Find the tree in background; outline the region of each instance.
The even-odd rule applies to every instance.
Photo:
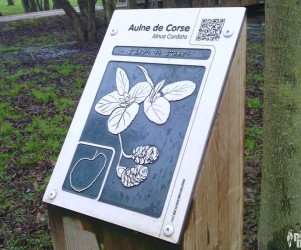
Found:
[[[66,14],[71,20],[73,25],[79,41],[82,43],[94,43],[96,40],[96,36],[95,15],[95,8],[96,0],[78,0],[79,10],[80,8],[80,14],[76,12],[77,11],[73,8],[68,0],[60,0],[61,7],[63,8]]]
[[[261,205],[259,225],[259,243],[260,249],[289,249],[289,243],[295,250],[296,244],[291,237],[293,232],[300,233],[301,213],[301,195],[300,191],[301,183],[301,34],[300,30],[301,24],[301,0],[265,0],[266,12],[265,10],[266,29],[265,44],[265,68],[264,91],[265,95],[264,102],[264,137],[263,162],[261,192]]]
[[[50,10],[50,7],[49,0],[45,0],[43,1],[44,5],[44,10]]]
[[[49,0],[36,0],[36,3],[38,7],[39,11],[49,10],[50,8],[49,4]]]
[[[110,21],[114,11],[116,8],[116,1],[114,0],[102,0],[102,4],[104,9],[105,19],[105,23],[108,25]]]
[[[176,6],[175,0],[163,0],[163,8],[175,8]]]
[[[9,6],[15,5],[14,4],[14,0],[9,0],[7,1]]]
[[[127,0],[127,5],[128,9],[137,9],[137,0]],[[144,0],[146,1],[148,0]]]
[[[53,0],[53,9],[61,9],[62,7],[60,1],[61,0]]]
[[[35,12],[39,9],[37,9],[37,5],[35,1],[36,0],[22,0],[22,3],[24,10],[26,13],[31,12]]]
[[[22,0],[22,3],[24,10],[26,13],[31,12],[41,11],[48,10],[50,9],[49,0]]]

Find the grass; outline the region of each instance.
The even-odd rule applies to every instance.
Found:
[[[14,5],[10,6],[8,6],[7,0],[0,0],[0,13],[5,16],[9,15],[22,14],[24,13],[24,11],[21,0],[14,0]],[[75,7],[78,6],[77,0],[69,0],[70,4]],[[49,0],[50,4],[50,8],[52,9],[53,3],[53,1],[51,0]],[[100,0],[96,2],[100,4],[101,4],[101,2]]]
[[[24,13],[23,7],[21,1],[22,0],[15,0],[15,5],[11,6],[8,6],[7,0],[0,0],[0,13],[3,15],[8,15],[19,14]]]
[[[245,140],[245,158],[246,160],[244,174],[244,186],[245,190],[244,201],[244,249],[248,250],[257,248],[257,237],[260,201],[260,183],[261,169],[262,147],[263,143],[262,139],[263,135],[262,121],[263,105],[263,93],[262,89],[263,85],[263,75],[264,31],[263,27],[259,28],[258,26],[255,27],[249,26],[248,32],[247,53],[247,61],[246,106],[246,117]]]
[[[247,98],[247,106],[252,109],[254,110],[258,110],[261,106],[262,108],[262,106],[261,102],[259,98]]]
[[[247,86],[246,109],[247,113],[246,128],[246,140],[245,138],[246,156],[247,160],[257,159],[261,159],[262,155],[261,148],[262,150],[262,117],[263,95],[262,91],[263,83],[263,61],[264,45],[262,37],[260,42],[260,39],[259,39],[249,42],[247,48]],[[261,31],[261,35],[263,38],[264,33]],[[256,33],[253,31],[254,35]]]
[[[263,131],[262,126],[254,125],[253,126],[246,128],[245,137],[246,135],[245,145],[247,153],[247,159],[251,159],[255,157],[257,158],[261,158],[262,154],[262,146],[257,144],[261,144],[262,142]]]
[[[52,243],[47,221],[46,207],[42,202],[42,197],[69,127],[79,99],[96,55],[98,51],[77,49],[72,34],[72,27],[67,24],[67,17],[55,17],[51,23],[48,18],[30,22],[23,22],[8,23],[2,26],[0,32],[0,54],[1,58],[0,71],[0,174],[0,249],[52,249]],[[62,49],[71,51],[72,53],[62,56],[57,53]],[[59,31],[53,25],[65,25],[64,32]],[[24,28],[30,32],[22,33]],[[45,28],[38,32],[40,26]],[[44,25],[50,25],[46,29]],[[48,55],[52,57],[42,58]]]
[[[0,11],[2,14],[3,15],[9,15],[20,14],[24,13],[24,10],[22,5],[22,1],[20,0],[14,0],[14,5],[8,7],[7,0],[0,0]],[[78,6],[77,1],[78,0],[69,0],[72,6]],[[54,1],[50,0],[50,8],[52,8],[53,4],[53,2]]]

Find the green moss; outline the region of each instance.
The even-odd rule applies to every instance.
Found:
[[[60,75],[64,76],[73,75],[77,75],[78,73],[78,71],[82,71],[83,69],[84,68],[80,65],[76,65],[69,63],[63,63],[65,64],[57,65],[51,65],[50,68],[57,71]]]
[[[14,52],[18,52],[22,50],[22,48],[18,46],[12,45],[7,46],[9,45],[0,45],[0,53],[2,53],[7,52],[5,53]]]
[[[25,86],[24,84],[18,84],[12,87],[14,88],[8,93],[10,95],[8,96],[15,97],[21,94],[22,90],[26,87]]]
[[[63,111],[73,109],[75,109],[75,101],[65,98],[59,98],[61,99],[57,99],[55,103],[56,107],[58,111]]]
[[[246,155],[247,159],[251,159],[255,157],[258,158],[258,157],[261,158],[262,156],[262,149],[261,147],[262,143],[263,131],[262,127],[258,125],[253,125],[252,127],[246,128],[245,137],[245,141]]]
[[[250,108],[257,110],[261,107],[261,103],[259,99],[257,98],[247,98],[247,106]]]
[[[2,136],[14,134],[13,133],[14,130],[11,124],[7,122],[5,122],[1,124],[0,127],[0,135]]]
[[[34,89],[33,91],[32,89],[32,92],[37,101],[40,102],[47,104],[47,103],[56,101],[57,100],[57,96],[53,93],[49,91],[42,91]]]
[[[2,177],[4,173],[5,167],[6,162],[10,159],[11,155],[9,154],[0,154],[0,177]]]

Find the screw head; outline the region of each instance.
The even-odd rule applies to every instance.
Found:
[[[110,33],[111,36],[113,36],[117,34],[118,33],[118,29],[113,28]]]
[[[163,231],[164,235],[167,236],[171,236],[174,232],[174,227],[171,225],[165,225]]]
[[[227,38],[232,36],[234,32],[234,31],[230,29],[226,29],[223,33],[223,36]]]
[[[49,192],[48,197],[51,201],[52,200],[56,197],[57,193],[55,190],[53,190]]]

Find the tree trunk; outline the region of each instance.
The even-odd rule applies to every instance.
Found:
[[[104,9],[105,17],[105,21],[106,25],[108,25],[110,21],[114,11],[116,8],[116,1],[114,0],[102,0],[103,7]]]
[[[191,0],[191,7],[209,7],[216,6],[216,2],[219,2],[219,0]]]
[[[152,3],[152,7],[156,9],[157,7],[158,9],[158,0],[153,0]]]
[[[176,7],[175,4],[175,0],[163,0],[163,8],[175,8]]]
[[[145,0],[144,3],[143,7],[144,9],[148,9],[149,5],[149,0]]]
[[[85,42],[94,43],[96,40],[96,36],[95,13],[95,8],[96,0],[78,0],[78,3],[80,11],[80,15],[77,13],[68,0],[61,0],[60,3],[66,14],[71,20],[73,24],[75,30],[79,41],[81,43],[87,43]]]
[[[44,0],[44,10],[50,10],[50,7],[49,0]]]
[[[61,1],[59,0],[53,0],[53,9],[61,9],[62,7]]]
[[[36,0],[29,0],[30,8],[30,12],[37,12],[38,10],[37,5],[35,1]]]
[[[87,40],[87,32],[83,23],[79,15],[71,5],[69,1],[67,0],[60,0],[61,7],[63,8],[66,14],[71,20],[73,24],[77,37],[80,43],[85,43]]]
[[[265,69],[264,90],[265,95],[264,104],[264,138],[263,163],[261,187],[261,205],[259,227],[259,241],[260,249],[288,249],[290,241],[294,250],[297,243],[290,239],[289,229],[296,233],[300,233],[300,226],[295,225],[301,223],[301,197],[300,193],[301,183],[301,74],[301,34],[298,30],[301,26],[301,6],[300,1],[292,0],[265,0],[266,9],[265,13],[266,27]]]
[[[87,14],[87,28],[88,42],[92,43],[96,42],[96,32],[95,15],[95,10],[96,0],[86,0],[87,2],[88,13]]]
[[[137,0],[127,0],[127,3],[128,9],[137,9]]]
[[[42,0],[36,0],[36,4],[39,10],[39,11],[43,11],[43,4]]]
[[[87,41],[92,43],[96,41],[96,37],[95,18],[95,8],[96,0],[78,0],[78,4],[80,9],[81,17],[82,22],[85,30],[87,34]]]
[[[14,0],[8,0],[8,6],[10,6],[14,5]]]
[[[30,5],[29,0],[22,0],[22,2],[23,8],[25,13],[29,13],[30,11]]]

